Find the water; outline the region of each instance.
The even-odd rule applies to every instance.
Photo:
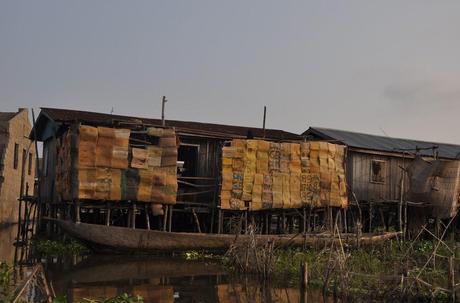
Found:
[[[60,262],[47,264],[47,270],[48,276],[57,294],[66,296],[69,302],[78,302],[85,298],[112,297],[124,293],[128,293],[142,296],[146,302],[174,303],[179,302],[225,303],[276,302],[282,303],[307,302],[324,302],[319,291],[308,291],[306,295],[302,294],[298,288],[290,287],[276,287],[269,285],[264,285],[252,279],[232,276],[228,274],[222,266],[212,262],[194,261],[172,258],[164,258],[117,256],[92,256],[82,260],[74,260],[71,265]]]
[[[215,262],[211,262],[188,260],[178,258],[121,256],[90,255],[85,257],[57,258],[51,258],[43,261],[46,275],[56,294],[67,297],[68,302],[80,302],[83,298],[92,299],[113,297],[120,294],[127,293],[142,296],[146,302],[173,303],[179,302],[224,303],[248,303],[277,302],[281,303],[314,302],[333,302],[329,298],[324,301],[319,290],[310,290],[305,294],[295,287],[282,287],[264,284],[250,278],[232,276],[220,265]],[[13,264],[14,259],[14,243],[18,225],[0,226],[0,260]],[[19,285],[29,274],[28,268],[21,268],[17,281]]]

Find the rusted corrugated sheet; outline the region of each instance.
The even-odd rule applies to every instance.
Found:
[[[403,153],[403,151],[408,151],[415,152],[416,149],[419,149],[419,154],[428,157],[433,157],[433,146],[435,151],[437,151],[440,158],[455,159],[460,155],[460,145],[405,139],[359,133],[341,130],[315,127],[312,127],[302,134],[305,136],[311,135],[310,136],[324,140],[329,140],[341,143],[354,148],[392,153]]]
[[[430,204],[433,208],[432,216],[440,218],[450,218],[456,215],[458,207],[460,188],[460,161],[447,161],[437,160],[429,162],[417,157],[407,168],[410,180],[408,193],[406,198],[410,201],[419,202],[424,202]]]
[[[41,108],[41,112],[37,122],[37,129],[41,130],[41,124],[45,123],[46,118],[50,119],[58,123],[70,123],[76,121],[92,125],[106,126],[121,125],[125,126],[130,124],[134,126],[142,124],[147,125],[160,126],[162,120],[137,117],[123,116],[84,111],[50,108]],[[184,121],[172,120],[166,120],[166,126],[175,127],[178,134],[194,136],[224,138],[224,139],[239,138],[246,138],[249,131],[255,138],[263,138],[264,132],[262,128],[247,127],[241,126],[236,126],[208,123]],[[268,139],[277,140],[299,140],[303,138],[299,135],[281,130],[271,129],[265,129],[265,137]]]

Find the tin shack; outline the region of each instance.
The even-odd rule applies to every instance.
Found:
[[[460,181],[459,174],[460,145],[395,138],[340,130],[316,127],[311,127],[302,134],[307,140],[323,140],[343,144],[347,146],[346,172],[351,206],[359,210],[359,214],[355,213],[355,217],[360,215],[362,222],[366,229],[371,230],[374,226],[388,229],[392,225],[404,229],[406,224],[419,226],[420,222],[430,217],[441,219],[447,219],[456,215],[458,206],[459,190]]]

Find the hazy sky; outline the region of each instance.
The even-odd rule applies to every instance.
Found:
[[[113,106],[116,114],[160,117],[161,95],[168,97],[166,117],[173,119],[253,126],[261,126],[264,104],[268,107],[267,127],[279,128],[298,133],[313,125],[401,137],[460,143],[460,1],[215,1],[186,0],[182,1],[62,1],[0,1],[0,111],[10,111],[20,107],[57,107],[99,111],[109,113]]]

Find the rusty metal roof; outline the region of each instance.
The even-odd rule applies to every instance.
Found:
[[[437,150],[439,158],[454,159],[460,156],[460,145],[415,140],[387,137],[334,129],[315,127],[311,127],[301,135],[306,136],[313,136],[311,137],[327,140],[336,141],[351,147],[370,150],[397,153],[408,152],[415,153],[418,151],[418,155],[430,157],[433,156],[433,148]]]
[[[161,119],[155,119],[107,114],[94,112],[64,109],[50,108],[42,108],[37,121],[37,130],[38,138],[40,138],[40,132],[43,128],[44,119],[50,119],[55,122],[65,124],[75,122],[80,122],[95,125],[119,125],[140,124],[157,126],[161,126]],[[186,121],[170,120],[166,120],[166,126],[175,127],[178,134],[229,139],[246,137],[249,130],[255,138],[263,138],[263,129],[259,128],[208,123]],[[299,135],[281,130],[273,129],[265,129],[265,136],[267,139],[278,140],[299,140],[303,138]]]

